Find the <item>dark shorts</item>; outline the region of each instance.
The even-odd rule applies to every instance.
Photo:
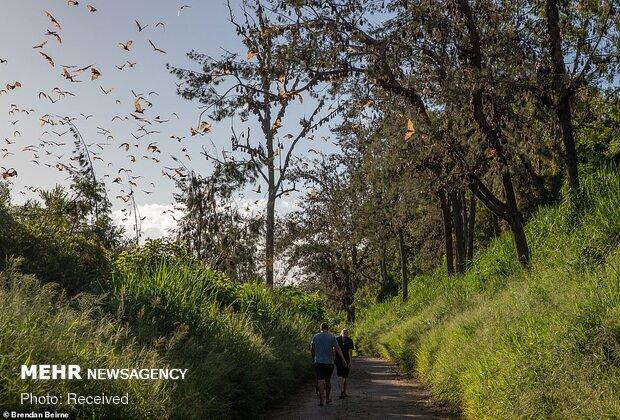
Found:
[[[317,380],[324,380],[329,381],[332,375],[334,367],[334,365],[332,364],[314,363],[314,367],[317,378]]]
[[[336,362],[335,364],[337,372],[337,376],[339,377],[348,378],[350,369],[349,367],[345,367],[342,363],[343,362]]]

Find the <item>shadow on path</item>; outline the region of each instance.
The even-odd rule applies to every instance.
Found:
[[[388,362],[380,359],[360,358],[354,358],[352,365],[349,389],[349,397],[343,400],[338,399],[339,394],[338,381],[334,371],[332,379],[332,404],[324,407],[318,407],[314,383],[304,385],[298,394],[293,396],[284,404],[266,413],[265,418],[272,419],[364,419],[397,418],[428,419],[452,419],[458,417],[443,409],[433,406],[429,399],[429,394],[419,382],[402,379],[395,371],[394,367]]]

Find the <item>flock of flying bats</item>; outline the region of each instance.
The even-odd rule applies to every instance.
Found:
[[[160,95],[156,92],[140,93],[131,89],[131,109],[125,114],[115,115],[110,123],[124,122],[134,123],[137,128],[132,131],[130,140],[117,140],[111,129],[97,125],[97,134],[103,140],[85,144],[91,161],[101,161],[108,169],[112,166],[111,162],[105,163],[102,154],[107,147],[115,147],[125,152],[130,164],[141,158],[161,165],[161,175],[173,181],[186,176],[178,157],[170,156],[180,167],[171,167],[161,164],[161,151],[157,141],[151,141],[150,137],[163,133],[159,128],[174,119],[181,120],[176,111],[165,117],[160,116],[146,117],[145,111],[154,107],[153,98]],[[78,116],[64,116],[49,113],[39,116],[39,124],[42,130],[38,144],[20,145],[21,133],[19,129],[20,119],[36,115],[35,109],[14,104],[9,106],[9,129],[12,135],[4,138],[0,148],[0,158],[4,160],[15,153],[31,153],[31,163],[71,173],[80,169],[72,162],[80,160],[79,156],[67,157],[58,151],[74,135],[78,125],[95,116],[83,113]],[[59,64],[47,49],[50,42],[62,46],[63,41],[62,24],[50,11],[44,10],[44,14],[50,25],[43,34],[44,38],[40,43],[32,47],[51,69],[60,69],[60,77],[66,81],[65,85],[78,87],[83,82],[100,83],[105,71],[94,64],[82,66]],[[135,189],[139,189],[145,194],[152,194],[156,184],[152,181],[146,186],[138,186],[143,176],[136,175],[129,165],[102,176],[121,186],[120,194],[115,197],[126,203],[132,199]],[[50,90],[38,91],[37,100],[54,104],[68,98],[78,95],[74,89],[55,87]],[[125,71],[139,64],[130,60],[135,41],[131,39],[117,43],[120,52],[128,55],[122,64],[115,65],[116,71]],[[181,143],[185,138],[208,133],[211,129],[211,125],[204,121],[197,127],[190,127],[186,135],[171,135],[170,139]],[[22,88],[22,81],[11,81],[0,84],[0,101],[10,98],[11,94]],[[19,174],[15,168],[0,167],[0,176],[9,182]],[[155,42],[147,37],[148,42],[154,54],[167,54]],[[135,20],[135,30],[140,34],[150,26]],[[99,85],[100,93],[106,98],[115,88]],[[165,30],[166,24],[160,21],[151,25],[151,31]],[[10,65],[10,58],[0,57],[0,78],[2,74],[2,66]],[[99,9],[88,3],[85,7],[88,14],[96,14]],[[66,0],[67,7],[80,7],[80,3],[75,0]],[[123,209],[123,221],[127,221],[132,209]],[[186,159],[191,160],[186,147],[180,147]],[[178,16],[191,5],[183,5],[178,8]],[[36,193],[40,188],[26,185],[26,189]],[[115,103],[122,106],[123,101],[116,99]],[[177,88],[181,88],[182,82],[177,84]],[[26,194],[26,190],[19,193]]]

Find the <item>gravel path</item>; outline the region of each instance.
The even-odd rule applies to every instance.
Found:
[[[429,394],[419,382],[404,379],[397,374],[393,366],[388,362],[380,359],[366,358],[355,358],[352,364],[349,389],[349,397],[343,400],[338,399],[339,394],[338,383],[335,371],[331,381],[332,385],[332,404],[324,407],[318,407],[314,383],[304,385],[298,394],[292,396],[285,404],[268,412],[265,417],[269,419],[373,419],[396,418],[439,419],[455,419],[455,415],[433,405],[429,400]]]

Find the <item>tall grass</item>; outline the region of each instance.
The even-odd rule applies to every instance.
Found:
[[[180,383],[172,397],[175,406],[174,414],[183,418],[248,417],[261,413],[269,403],[282,398],[295,383],[309,376],[308,342],[317,319],[322,313],[318,298],[290,289],[276,289],[273,293],[260,284],[236,283],[200,263],[186,259],[164,259],[141,267],[118,270],[113,277],[111,287],[111,304],[141,343],[152,347],[161,338],[182,330],[182,335],[162,353],[167,363],[188,368],[188,379]]]
[[[318,296],[290,287],[278,288],[273,291],[258,283],[237,283],[191,258],[174,244],[155,242],[144,247],[123,252],[115,260],[113,272],[89,287],[101,295],[81,295],[66,297],[64,288],[54,283],[40,284],[35,278],[24,274],[11,264],[0,274],[0,407],[22,410],[39,407],[19,404],[21,392],[31,392],[35,395],[77,393],[81,395],[129,395],[129,405],[66,405],[47,407],[68,411],[82,418],[218,418],[253,418],[262,413],[269,404],[286,396],[293,387],[311,374],[308,346],[313,330],[324,315],[322,301]],[[186,379],[178,381],[96,381],[80,380],[22,381],[19,376],[20,364],[78,364],[86,368],[188,368]]]
[[[410,284],[410,302],[404,306],[397,299],[363,310],[356,328],[359,349],[367,353],[376,354],[396,360],[405,371],[418,375],[430,388],[435,399],[462,411],[467,418],[599,418],[620,417],[620,242],[620,171],[615,167],[606,167],[583,173],[583,191],[578,202],[564,202],[558,206],[541,209],[526,227],[533,257],[530,269],[523,270],[515,260],[513,246],[508,235],[502,236],[476,257],[472,267],[464,276],[448,277],[439,269],[431,275],[417,277]]]
[[[62,395],[64,405],[46,407],[60,411],[70,411],[82,418],[164,418],[170,416],[174,389],[172,383],[159,380],[145,381],[41,380],[20,380],[20,364],[78,364],[85,368],[118,367],[166,368],[167,364],[153,349],[147,349],[137,345],[125,328],[120,327],[111,317],[102,315],[102,307],[93,296],[80,295],[70,299],[65,297],[58,286],[50,283],[42,285],[32,277],[18,273],[14,265],[9,265],[6,271],[0,273],[0,360],[0,407],[20,411],[44,407],[36,405],[20,405],[20,395],[24,392],[39,396],[50,395]],[[68,391],[83,395],[118,395],[129,394],[129,405],[68,405],[66,399]]]

